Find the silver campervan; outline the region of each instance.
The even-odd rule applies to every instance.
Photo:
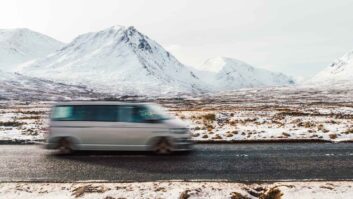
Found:
[[[113,150],[136,151],[143,151],[147,150],[162,154],[166,154],[175,151],[186,151],[191,150],[192,144],[190,140],[190,132],[183,122],[172,117],[164,111],[162,107],[156,104],[144,103],[97,102],[81,101],[83,102],[76,102],[58,103],[52,109],[50,119],[50,123],[48,131],[47,144],[47,149],[58,149],[63,153],[69,153],[73,150]]]

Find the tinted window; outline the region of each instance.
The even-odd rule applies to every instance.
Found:
[[[144,113],[143,111],[143,107],[139,106],[119,106],[118,111],[118,121],[121,122],[131,122],[140,123],[145,121]]]
[[[70,120],[71,116],[72,118],[73,112],[73,107],[71,106],[56,106],[53,111],[52,115],[52,119],[55,120]]]
[[[53,120],[68,121],[102,121],[113,122],[117,120],[117,106],[111,105],[76,105],[72,106],[68,105],[69,106],[59,106],[55,107],[53,113],[52,118]]]
[[[132,118],[133,112],[134,107],[130,106],[119,106],[118,111],[118,121],[121,122],[133,122],[133,116]]]

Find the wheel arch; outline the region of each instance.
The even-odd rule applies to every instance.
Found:
[[[172,144],[174,144],[173,139],[171,136],[157,136],[150,138],[147,143],[147,146],[148,150],[152,150],[153,146],[154,146],[160,141],[164,139],[165,139],[171,143]]]
[[[64,139],[68,140],[71,144],[73,146],[71,146],[73,150],[77,150],[79,149],[79,145],[80,143],[79,139],[73,136],[66,136],[62,135],[64,136],[59,136],[51,138],[48,142],[55,143],[55,148],[59,147],[59,144],[60,140]]]

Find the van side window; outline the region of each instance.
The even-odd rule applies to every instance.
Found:
[[[121,122],[133,122],[133,116],[132,118],[133,112],[134,107],[132,106],[117,106],[119,107],[118,110],[118,121]]]
[[[117,121],[117,106],[111,105],[107,105],[103,106],[91,106],[93,110],[91,111],[94,113],[93,117],[94,121],[102,121],[113,122]]]
[[[52,119],[58,121],[94,121],[109,122],[113,122],[117,121],[117,106],[111,105],[70,105],[66,106],[59,106],[55,107],[53,114]]]
[[[140,123],[145,121],[144,115],[143,112],[142,107],[138,106],[119,106],[118,111],[118,121],[121,122],[127,122]]]

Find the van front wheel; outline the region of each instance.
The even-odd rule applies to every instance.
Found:
[[[71,142],[67,139],[65,138],[63,138],[59,140],[58,145],[58,149],[60,154],[64,155],[71,154],[72,152],[72,146]]]
[[[173,146],[167,139],[163,138],[164,139],[161,139],[157,142],[153,148],[153,150],[156,154],[163,155],[171,154],[173,151]]]

